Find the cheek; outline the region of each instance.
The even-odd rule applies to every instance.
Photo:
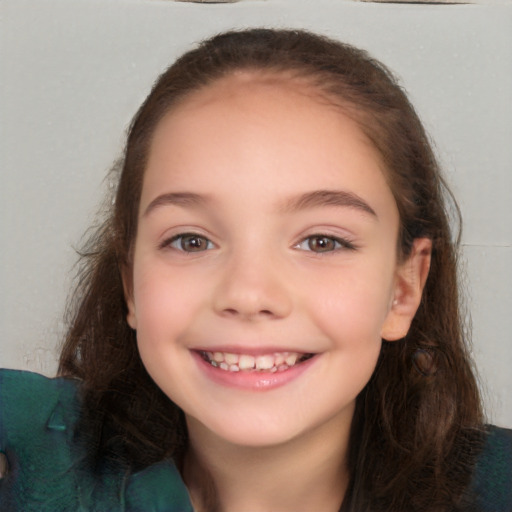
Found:
[[[184,334],[193,322],[193,313],[196,307],[192,300],[192,296],[179,277],[179,273],[169,274],[156,263],[134,268],[134,285],[133,289],[135,309],[137,321],[137,343],[139,354],[146,369],[158,386],[173,400],[179,382],[180,371],[179,362],[183,360],[183,355],[186,351],[183,341]]]
[[[392,298],[393,290],[393,278],[388,269],[384,269],[377,265],[364,272],[353,272],[342,273],[335,279],[331,277],[317,283],[316,293],[309,297],[309,310],[313,312],[316,321],[331,338],[335,340],[342,338],[346,344],[354,339],[361,346],[365,340],[371,344],[381,341],[380,334],[382,326],[388,313]]]
[[[199,295],[194,284],[183,277],[182,273],[168,271],[164,266],[160,266],[156,263],[145,265],[141,263],[140,267],[134,267],[134,284],[133,291],[135,310],[137,321],[137,328],[138,338],[143,342],[159,343],[164,342],[168,343],[170,339],[175,339],[179,334],[192,320],[194,314],[199,306],[198,299]]]

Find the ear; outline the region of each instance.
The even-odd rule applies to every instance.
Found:
[[[407,334],[413,319],[420,304],[423,291],[428,275],[430,266],[432,246],[432,241],[427,238],[419,238],[414,240],[412,249],[409,258],[397,267],[395,278],[394,292],[391,305],[381,331],[381,338],[387,341],[393,341],[401,339]]]
[[[135,306],[133,298],[133,281],[131,273],[131,269],[124,265],[121,273],[125,300],[126,302],[128,311],[126,319],[128,324],[132,329],[136,330],[137,326],[135,310]]]

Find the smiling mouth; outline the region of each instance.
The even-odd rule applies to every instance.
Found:
[[[228,372],[268,372],[272,373],[285,371],[313,357],[314,353],[282,352],[255,356],[247,354],[239,354],[224,352],[198,351],[202,358],[212,366]]]

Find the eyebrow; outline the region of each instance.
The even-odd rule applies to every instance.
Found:
[[[307,209],[328,206],[347,207],[356,209],[376,217],[377,215],[373,208],[359,196],[352,192],[337,190],[317,190],[300,195],[290,199],[285,202],[282,208],[283,212],[294,212]]]
[[[207,197],[199,194],[188,192],[173,192],[171,193],[167,193],[160,195],[151,201],[145,210],[143,216],[147,216],[153,211],[163,206],[170,205],[174,205],[186,207],[200,206],[208,202]]]
[[[373,216],[377,217],[376,213],[370,205],[357,195],[351,192],[336,190],[318,190],[305,193],[293,198],[286,200],[280,209],[282,212],[291,213],[307,209],[329,206],[346,207],[357,209]],[[144,212],[143,216],[147,216],[153,211],[163,206],[170,205],[175,205],[185,207],[195,207],[203,205],[209,201],[206,196],[190,192],[172,192],[160,195],[151,201]]]

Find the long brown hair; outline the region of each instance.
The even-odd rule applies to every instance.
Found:
[[[130,125],[124,157],[113,172],[119,175],[117,194],[102,223],[89,240],[84,251],[69,312],[70,326],[61,356],[59,373],[82,379],[87,427],[100,457],[124,457],[134,467],[145,466],[166,457],[180,458],[187,445],[186,430],[182,413],[151,380],[143,366],[137,350],[135,333],[127,325],[122,272],[130,269],[142,183],[152,135],[162,116],[195,91],[236,70],[249,69],[306,79],[320,95],[352,116],[379,151],[400,215],[399,255],[406,258],[416,237],[429,237],[433,243],[431,268],[419,309],[407,336],[399,342],[384,343],[375,373],[357,399],[348,460],[351,482],[343,509],[355,511],[445,511],[460,507],[470,476],[482,421],[480,400],[469,357],[460,311],[457,276],[457,240],[453,240],[446,203],[450,199],[428,138],[418,117],[392,73],[360,49],[303,31],[255,29],[218,35],[187,53],[161,75]]]

